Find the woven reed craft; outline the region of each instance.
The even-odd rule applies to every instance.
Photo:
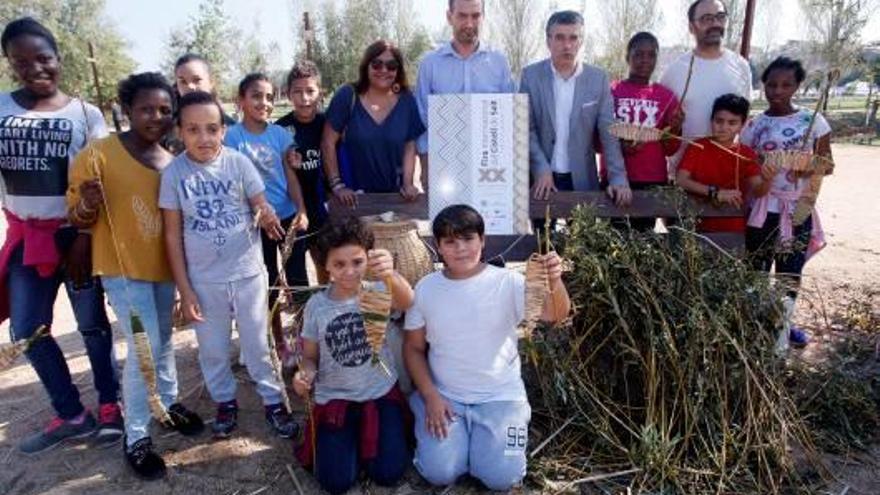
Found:
[[[434,261],[431,253],[419,236],[417,224],[413,221],[395,214],[385,214],[381,215],[364,217],[363,220],[370,226],[375,238],[374,248],[388,250],[394,259],[395,269],[413,286],[424,276],[434,271]]]
[[[780,150],[764,153],[765,163],[776,167],[783,170],[789,170],[797,172],[804,172],[810,170],[813,165],[813,154],[807,151],[799,150]]]
[[[649,127],[621,122],[616,122],[609,126],[608,130],[614,137],[625,140],[636,142],[656,142],[662,140],[665,135],[670,135],[663,130],[653,127]]]
[[[371,365],[376,366],[381,366],[384,372],[390,375],[390,371],[381,358],[381,351],[385,342],[387,325],[390,319],[392,302],[391,285],[391,279],[389,278],[383,281],[384,288],[378,284],[367,284],[361,289],[359,297],[359,306],[362,314],[367,341],[371,349]]]
[[[18,358],[26,352],[39,340],[49,335],[50,333],[49,327],[45,325],[41,325],[31,336],[26,339],[20,340],[16,342],[4,344],[0,348],[0,371],[4,371],[10,368]]]
[[[545,263],[540,259],[541,255],[534,253],[527,259],[525,275],[525,318],[518,330],[521,337],[529,339],[541,318],[543,311],[545,302],[550,292],[549,274]]]

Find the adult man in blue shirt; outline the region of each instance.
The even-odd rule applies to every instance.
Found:
[[[483,16],[483,5],[481,0],[448,0],[447,20],[453,32],[453,39],[427,54],[420,63],[416,91],[417,102],[423,122],[428,126],[428,95],[433,94],[492,93],[514,93],[514,85],[508,62],[504,54],[490,49],[480,42],[479,37]],[[422,182],[425,189],[427,184],[428,144],[428,134],[426,131],[417,141],[418,150],[422,167]]]

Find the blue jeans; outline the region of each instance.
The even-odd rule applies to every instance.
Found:
[[[74,288],[71,281],[64,283],[89,358],[100,403],[117,403],[119,389],[113,356],[112,331],[105,310],[103,289],[98,279],[94,279],[84,287]],[[8,264],[8,282],[10,309],[10,332],[13,341],[29,338],[40,325],[51,326],[53,321],[53,308],[59,287],[64,279],[63,271],[59,270],[48,278],[40,277],[35,268],[22,265],[23,245],[13,252]],[[77,389],[73,383],[64,355],[54,338],[50,336],[38,340],[26,354],[50,398],[53,407],[61,419],[71,419],[80,414],[84,409]]]
[[[461,475],[468,473],[479,480],[490,490],[506,491],[521,483],[526,473],[526,450],[531,409],[527,401],[495,401],[477,404],[464,404],[446,399],[453,410],[455,417],[448,427],[448,436],[443,439],[436,438],[429,433],[426,426],[426,407],[420,393],[416,392],[410,396],[410,405],[415,417],[415,434],[417,442],[414,464],[421,475],[431,484],[441,486],[453,484]]]
[[[330,428],[325,425],[319,425],[316,443],[316,479],[324,490],[332,494],[345,493],[356,481],[360,470],[359,449],[361,414],[361,404],[351,403],[347,408],[345,424],[341,429]],[[401,405],[386,399],[378,399],[376,403],[379,414],[379,440],[377,457],[366,464],[365,468],[370,479],[380,486],[394,486],[404,475],[410,459],[410,451],[406,444],[403,409]]]
[[[127,341],[128,352],[123,373],[123,393],[125,412],[125,426],[128,447],[143,438],[148,437],[151,415],[147,399],[148,393],[145,381],[140,371],[132,334],[131,323],[132,308],[139,315],[150,343],[156,372],[157,388],[162,404],[167,407],[176,402],[178,391],[177,375],[172,340],[172,311],[175,287],[171,282],[156,283],[130,279],[126,282],[122,277],[101,277],[111,303]]]

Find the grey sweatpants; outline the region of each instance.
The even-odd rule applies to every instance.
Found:
[[[281,403],[281,385],[276,378],[271,363],[267,338],[268,326],[267,276],[265,272],[249,278],[225,283],[192,283],[198,299],[204,320],[194,324],[199,347],[199,361],[209,393],[216,403],[231,401],[236,398],[236,382],[230,367],[229,354],[232,320],[236,321],[241,349],[247,369],[265,406]]]

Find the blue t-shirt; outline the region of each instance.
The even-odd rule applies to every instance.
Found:
[[[401,185],[404,150],[406,143],[414,141],[425,131],[414,96],[409,91],[401,92],[397,103],[382,123],[377,124],[355,96],[353,86],[347,84],[337,90],[326,113],[327,120],[335,131],[344,134],[344,145],[351,162],[353,180],[354,184],[346,184],[351,188],[370,193],[398,192]]]
[[[290,132],[282,127],[270,123],[262,134],[251,134],[241,123],[229,127],[224,141],[225,145],[243,154],[251,160],[262,178],[265,185],[266,199],[273,208],[280,219],[286,219],[296,214],[296,207],[291,200],[288,191],[288,185],[284,170],[283,157],[289,147],[294,143]]]
[[[264,271],[260,231],[254,224],[254,215],[249,199],[264,191],[263,183],[255,168],[245,156],[229,148],[223,148],[220,154],[212,161],[205,163],[194,162],[184,153],[175,158],[161,173],[159,208],[181,211],[184,249],[189,279],[195,283],[224,283],[251,277]]]

